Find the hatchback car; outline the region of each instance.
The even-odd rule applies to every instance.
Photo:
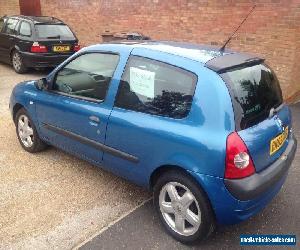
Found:
[[[54,17],[38,16],[12,16],[8,17],[4,17],[0,18],[0,61],[1,61],[11,64],[17,73],[25,73],[29,67],[36,68],[55,67],[65,60],[80,49],[77,38],[70,28],[60,20]]]
[[[279,191],[285,180],[296,151],[297,143],[292,131],[292,119],[289,107],[283,103],[281,90],[275,74],[265,63],[263,59],[246,54],[230,51],[220,52],[217,48],[183,43],[147,41],[95,45],[81,50],[58,67],[45,78],[37,81],[28,81],[18,84],[13,90],[10,101],[10,108],[20,143],[25,150],[32,153],[45,149],[46,145],[53,145],[153,191],[155,207],[164,227],[173,237],[182,242],[191,243],[207,237],[214,229],[217,224],[233,224],[244,220],[260,211]]]

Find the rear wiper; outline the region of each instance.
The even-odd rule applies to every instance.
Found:
[[[45,38],[49,39],[60,39],[61,36],[59,35],[55,36],[51,36]]]
[[[271,118],[279,112],[280,110],[284,105],[283,103],[276,108],[272,107],[270,110],[269,114],[269,118]]]

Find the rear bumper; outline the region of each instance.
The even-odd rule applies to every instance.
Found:
[[[56,67],[72,55],[75,53],[61,54],[42,54],[26,52],[20,52],[22,56],[23,61],[26,67]]]
[[[289,142],[288,146],[285,151],[280,158],[267,168],[264,170],[249,177],[241,179],[225,179],[224,181],[226,187],[232,195],[236,198],[240,200],[250,200],[255,198],[266,192],[268,190],[276,183],[280,180],[283,175],[287,172],[294,158],[297,146],[297,141],[295,137],[292,137]]]
[[[200,173],[190,172],[204,189],[210,201],[216,217],[217,223],[226,225],[238,223],[245,220],[261,211],[276,195],[280,190],[285,181],[288,174],[288,170],[295,155],[297,144],[296,138],[291,138],[288,146],[284,154],[288,154],[285,160],[280,159],[269,167],[277,173],[272,173],[266,170],[265,170],[258,174],[261,176],[257,178],[262,181],[255,181],[255,185],[252,184],[250,179],[250,184],[244,183],[246,187],[238,186],[243,189],[242,198],[248,197],[247,192],[249,192],[251,199],[246,200],[242,200],[234,196],[231,191],[227,188],[228,184],[225,184],[226,180],[223,178],[205,175]],[[235,195],[240,196],[241,193],[234,189]],[[264,185],[263,180],[264,180],[268,183]]]

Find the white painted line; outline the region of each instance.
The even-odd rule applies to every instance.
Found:
[[[90,237],[85,240],[84,241],[73,248],[71,249],[76,250],[77,250],[84,245],[89,242],[93,240],[93,239],[107,230],[112,226],[120,221],[126,217],[137,209],[142,206],[147,202],[153,199],[152,198],[152,197],[144,201],[140,204],[135,207],[127,212],[117,219],[101,229],[97,232],[95,233]]]

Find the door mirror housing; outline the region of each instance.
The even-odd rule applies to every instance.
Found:
[[[38,80],[35,82],[35,85],[38,90],[48,90],[49,84],[46,78],[42,78]]]

